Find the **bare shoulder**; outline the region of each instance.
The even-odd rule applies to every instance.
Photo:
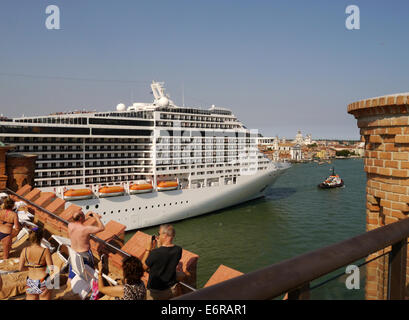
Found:
[[[84,226],[84,232],[91,233],[89,234],[94,233],[100,230],[100,228],[96,226]]]

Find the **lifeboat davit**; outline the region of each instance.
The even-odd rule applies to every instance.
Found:
[[[88,189],[70,189],[66,191],[65,191],[63,196],[64,200],[72,201],[73,200],[79,200],[88,199],[93,197],[93,193],[92,190]]]
[[[153,188],[151,184],[147,183],[142,183],[144,184],[134,184],[130,186],[129,190],[130,194],[138,194],[152,192]]]
[[[99,197],[104,197],[119,196],[123,195],[125,192],[125,191],[124,187],[120,186],[107,186],[99,189]]]
[[[166,191],[178,189],[179,185],[177,181],[159,181],[157,185],[157,190],[160,191]]]

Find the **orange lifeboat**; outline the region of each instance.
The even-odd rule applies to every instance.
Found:
[[[88,199],[93,197],[93,193],[92,190],[88,189],[70,189],[66,191],[65,191],[63,196],[64,200],[72,201],[73,200],[79,200]]]
[[[166,191],[178,189],[179,185],[177,181],[159,181],[157,185],[157,190],[160,191]]]
[[[131,185],[129,189],[130,194],[136,194],[152,192],[153,188],[151,184],[147,183],[144,183],[140,184],[135,184]]]
[[[99,197],[104,197],[119,196],[124,194],[125,192],[125,191],[124,187],[120,186],[106,186],[99,189]]]

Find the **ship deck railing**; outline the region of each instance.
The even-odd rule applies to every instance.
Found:
[[[386,291],[384,297],[389,300],[405,300],[406,296],[406,272],[407,246],[409,234],[409,218],[398,221],[337,243],[283,261],[211,286],[197,290],[191,293],[175,298],[175,300],[263,300],[282,299],[285,294],[289,300],[298,300],[311,299],[311,294],[313,290],[321,287],[331,281],[348,275],[344,268],[350,265],[354,266],[357,261],[367,258],[364,263],[359,264],[358,268],[383,257],[388,267],[385,274]],[[313,280],[320,281],[322,277],[328,277],[325,281],[312,285]],[[331,273],[336,272],[342,268],[344,271],[332,277]],[[376,254],[369,258],[372,254]]]

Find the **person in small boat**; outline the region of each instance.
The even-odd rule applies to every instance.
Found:
[[[19,270],[22,271],[28,270],[28,276],[26,282],[26,300],[50,300],[51,294],[51,290],[46,286],[47,280],[50,275],[49,271],[53,265],[51,254],[48,248],[44,248],[40,245],[43,238],[43,229],[40,227],[36,227],[31,230],[29,237],[31,244],[29,247],[23,249],[20,256],[19,266]]]
[[[79,254],[83,258],[84,264],[88,265],[92,268],[94,268],[94,260],[93,255],[90,249],[90,235],[95,234],[104,230],[105,228],[98,215],[94,213],[90,213],[90,217],[96,217],[97,226],[92,225],[88,226],[84,225],[85,219],[85,214],[81,211],[78,212],[74,213],[73,218],[73,222],[68,224],[68,231],[69,237],[71,241],[71,248]],[[72,269],[70,264],[69,271],[69,281],[74,278],[75,274]]]
[[[144,284],[141,278],[143,276],[144,270],[141,261],[137,258],[133,256],[125,258],[123,264],[124,284],[115,286],[105,286],[103,281],[102,272],[103,265],[101,260],[98,265],[99,269],[98,288],[99,292],[105,295],[118,298],[122,300],[146,300],[146,289]]]
[[[2,211],[0,209],[0,238],[3,248],[3,259],[8,259],[13,237],[17,236],[22,227],[19,222],[17,214],[13,211],[14,205],[14,201],[9,197],[4,200]]]

